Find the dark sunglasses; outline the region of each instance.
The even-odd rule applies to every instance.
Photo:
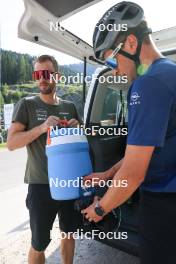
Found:
[[[40,80],[41,76],[42,77],[46,80],[49,80],[50,78],[50,74],[51,74],[55,73],[48,70],[37,70],[39,71],[34,71],[32,74],[33,81],[34,80]]]

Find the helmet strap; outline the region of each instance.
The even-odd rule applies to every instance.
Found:
[[[141,64],[140,61],[140,55],[143,42],[144,39],[147,35],[152,33],[152,30],[149,28],[145,30],[146,31],[142,33],[144,34],[139,34],[139,32],[136,36],[136,33],[135,35],[138,41],[138,45],[136,51],[136,53],[135,54],[131,54],[121,49],[117,52],[120,54],[132,60],[133,61],[134,61],[136,68],[136,74],[139,75],[138,73],[138,69]],[[126,37],[120,40],[122,41],[120,42],[125,43],[127,37]],[[114,50],[117,45],[118,44],[116,44],[114,48]],[[131,32],[132,33],[134,34],[135,33]]]
[[[140,62],[140,56],[143,40],[144,39],[138,39],[138,44],[137,49],[135,54],[130,54],[127,52],[123,50],[119,50],[119,52],[118,53],[132,60],[133,61],[134,61],[136,68],[136,73],[137,71],[138,66],[139,68]]]

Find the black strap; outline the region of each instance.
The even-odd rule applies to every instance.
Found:
[[[122,123],[123,127],[125,124],[125,119],[124,106],[123,93],[121,89],[120,91],[120,97],[121,107],[118,119],[118,125],[119,127],[122,121]]]
[[[136,54],[130,54],[127,52],[123,50],[119,50],[119,51],[118,53],[134,61],[136,65],[136,69],[140,64],[140,54],[142,45],[143,39],[139,39],[141,40],[138,40],[138,44],[136,52]]]
[[[142,30],[142,33],[140,30],[136,31],[135,35],[131,30],[131,32],[128,33],[134,34],[136,37],[138,41],[138,45],[137,47],[136,54],[130,54],[122,50],[119,50],[119,54],[120,54],[134,61],[136,66],[136,70],[140,64],[140,57],[141,49],[144,38],[148,35],[152,33],[152,32],[151,28],[146,28]],[[125,42],[127,37],[126,37],[124,42]]]

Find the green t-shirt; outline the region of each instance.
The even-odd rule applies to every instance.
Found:
[[[26,131],[30,130],[35,127],[41,125],[49,116],[53,115],[58,117],[62,119],[66,118],[68,120],[74,118],[80,121],[80,119],[73,103],[60,99],[59,104],[53,105],[47,104],[41,100],[39,96],[34,96],[32,97],[22,98],[15,106],[12,119],[12,122],[20,122],[26,126]],[[48,184],[47,159],[45,152],[45,148],[47,136],[47,133],[45,133],[31,143],[26,146],[28,155],[27,160],[24,182],[31,184]]]

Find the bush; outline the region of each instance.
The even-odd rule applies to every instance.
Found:
[[[6,84],[5,83],[2,87],[1,91],[4,98],[8,93],[9,91],[9,86]]]
[[[4,98],[0,90],[0,113],[2,111],[4,103]]]
[[[5,130],[0,130],[0,133],[3,138],[3,142],[1,142],[1,138],[0,140],[0,143],[2,143],[7,141],[7,131]]]

